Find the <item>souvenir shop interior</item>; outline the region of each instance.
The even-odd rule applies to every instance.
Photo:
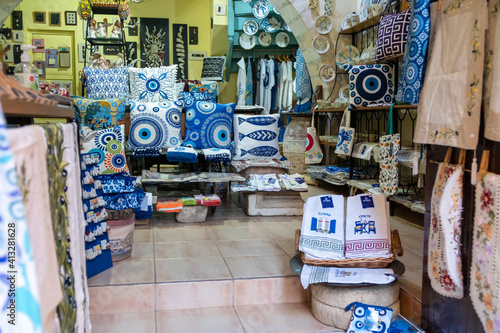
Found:
[[[497,0],[51,0],[4,0],[0,6],[0,200],[1,332],[171,332],[350,332],[500,332],[500,177],[495,152],[500,152],[500,96],[493,88],[500,86],[500,29]]]

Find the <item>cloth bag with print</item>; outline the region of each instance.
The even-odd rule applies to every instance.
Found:
[[[390,327],[393,309],[386,307],[365,304],[357,302],[355,302],[348,305],[344,310],[349,311],[353,306],[354,309],[349,327],[347,332],[352,333],[379,332],[383,333],[388,332],[389,327]]]
[[[319,144],[319,141],[316,129],[314,123],[315,118],[313,112],[311,127],[307,127],[307,142],[305,154],[305,164],[320,164],[323,158],[323,153],[321,148]]]
[[[335,153],[341,156],[350,156],[352,152],[353,144],[354,140],[355,128],[350,127],[351,111],[350,107],[345,109],[341,122],[339,129],[339,133],[336,148]]]
[[[385,195],[393,195],[397,194],[399,181],[398,178],[398,154],[400,146],[400,134],[393,134],[393,110],[394,104],[392,104],[390,110],[388,122],[388,128],[387,135],[380,137],[379,146],[380,144],[380,174],[379,179],[380,187]]]

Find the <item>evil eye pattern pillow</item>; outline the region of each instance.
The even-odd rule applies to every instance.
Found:
[[[204,92],[181,92],[180,94],[182,99],[185,101],[190,101],[194,102],[199,101],[206,101],[214,103],[216,103],[216,101],[210,93]]]
[[[210,94],[211,98],[211,100],[215,102],[217,99],[217,94],[218,94],[217,90],[218,88],[217,83],[205,84],[195,84],[189,83],[189,91],[193,93],[200,92],[204,92]]]
[[[124,146],[124,124],[107,129],[97,131],[93,131],[87,127],[83,127],[81,136],[82,154],[89,154],[93,153],[99,155],[99,159],[97,166],[100,174],[112,174],[120,172],[124,172],[128,173],[129,171],[126,161]]]
[[[155,102],[174,101],[178,99],[178,93],[176,83],[175,84],[177,73],[177,65],[174,65],[166,67],[164,66],[156,68],[130,68],[131,86],[131,91],[132,99],[142,102]]]
[[[134,150],[134,156],[157,156],[162,153],[162,148],[166,148],[180,146],[182,141],[181,136],[181,115],[184,104],[182,101],[169,102],[169,101],[153,103],[146,103],[131,101],[130,106],[131,121],[129,137],[129,147]]]
[[[129,88],[128,69],[125,67],[109,69],[95,69],[85,67],[83,71],[86,78],[87,90],[87,97],[97,99],[119,98],[129,95]]]
[[[371,65],[351,66],[348,68],[350,85],[349,84],[350,94],[350,104],[351,108],[381,105],[388,105],[392,104],[394,97],[393,69],[392,66],[383,64]]]
[[[231,147],[231,135],[233,127],[233,117],[236,104],[219,104],[207,102],[198,102],[186,101],[185,105],[186,111],[186,120],[187,130],[183,146],[190,147],[197,149],[215,148],[228,149]]]
[[[279,142],[278,144],[279,129],[278,125],[280,114],[273,114],[275,115],[255,116],[235,115],[235,128],[234,137],[236,144],[236,155],[233,160],[255,160],[262,161],[281,158],[279,151]]]
[[[124,124],[125,109],[129,99],[125,97],[113,99],[100,99],[102,100],[89,99],[81,97],[74,97],[73,101],[81,120],[82,124],[89,127],[93,130],[98,130],[105,129]]]

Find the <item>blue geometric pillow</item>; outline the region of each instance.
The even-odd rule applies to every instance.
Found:
[[[189,83],[189,91],[194,93],[195,92],[205,92],[210,94],[213,101],[215,102],[217,99],[218,92],[217,91],[218,87],[217,83],[205,84],[195,84]]]
[[[131,109],[130,113],[131,117],[131,121],[129,139],[129,146],[134,151],[134,156],[159,156],[162,152],[162,148],[176,147],[181,145],[181,114],[184,105],[182,101],[150,103],[145,103],[134,101],[130,101]]]
[[[120,68],[104,69],[83,68],[83,71],[86,78],[87,90],[87,97],[97,99],[119,98],[129,95],[129,87],[128,70],[125,66]]]
[[[350,105],[352,108],[361,107],[381,105],[390,105],[393,101],[394,97],[393,68],[392,66],[383,64],[377,64],[375,65],[370,65],[352,66],[348,67],[350,86]]]
[[[130,67],[131,91],[132,99],[142,102],[155,102],[174,101],[178,99],[178,93],[176,83],[175,84],[177,73],[177,65],[174,65],[166,67],[164,66],[156,68],[143,68],[139,69]]]
[[[214,100],[212,94],[210,94],[206,92],[181,92],[180,94],[182,99],[185,101],[191,100],[192,102],[201,101],[207,101],[209,102],[216,103],[216,102],[215,98]]]
[[[195,102],[188,100],[185,105],[186,109],[186,120],[187,130],[183,146],[191,147],[197,149],[215,148],[228,149],[231,147],[231,135],[233,128],[233,117],[236,104],[219,104],[199,101]]]

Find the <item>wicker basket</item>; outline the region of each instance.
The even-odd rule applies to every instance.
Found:
[[[347,268],[387,268],[396,258],[396,256],[403,256],[403,252],[398,230],[393,230],[391,234],[392,256],[389,258],[371,258],[353,259],[331,260],[325,260],[307,259],[304,253],[299,252],[299,245],[301,230],[297,229],[295,233],[295,249],[297,253],[301,253],[301,257],[304,264],[315,266],[340,267]]]

